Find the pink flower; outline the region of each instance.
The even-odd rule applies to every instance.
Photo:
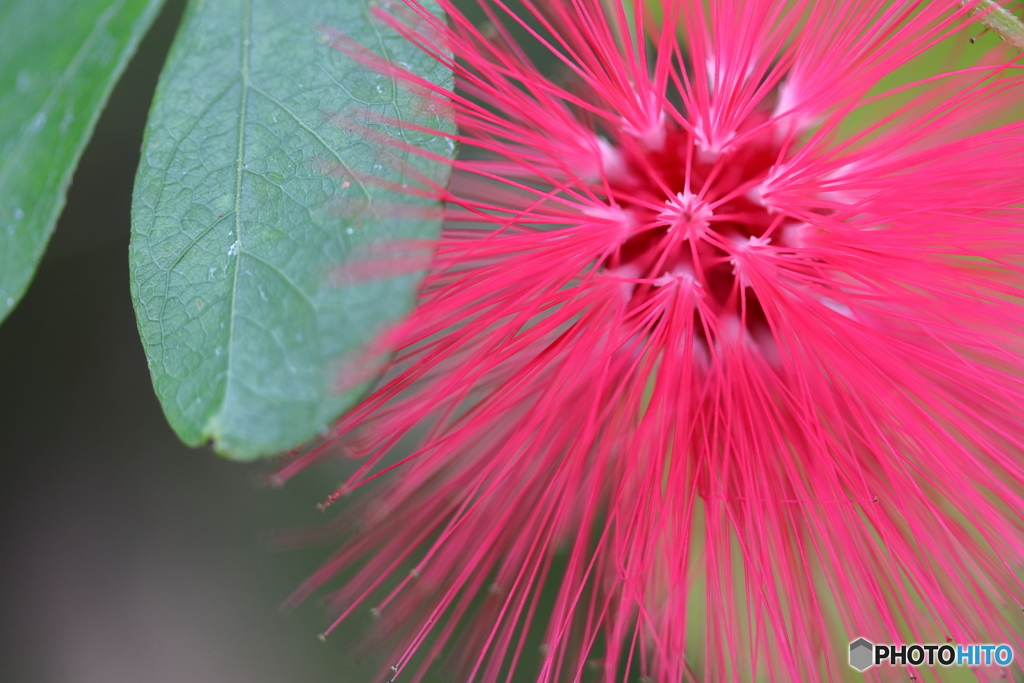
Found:
[[[450,187],[419,190],[447,201],[446,223],[414,312],[375,344],[373,353],[397,352],[379,388],[339,422],[331,437],[365,462],[339,494],[388,472],[381,489],[342,513],[355,535],[294,597],[301,600],[344,568],[359,567],[332,599],[342,620],[360,606],[380,616],[379,635],[398,640],[384,676],[418,682],[438,656],[450,649],[463,681],[578,680],[589,665],[588,681],[836,680],[846,669],[846,643],[859,636],[878,642],[1021,642],[1008,617],[1024,599],[1015,571],[1024,554],[1024,306],[1024,133],[1020,68],[1004,47],[967,44],[975,3],[787,0],[660,0],[635,5],[615,0],[526,0],[522,18],[496,0],[479,0],[490,22],[479,30],[447,0],[448,26],[410,0],[380,16],[456,71],[456,93],[444,92],[338,36],[339,48],[398,75],[432,107],[451,106],[463,151]],[[320,446],[282,467],[283,479],[325,452]],[[526,54],[553,54],[556,76],[540,72]],[[384,459],[402,438],[416,446],[398,462]],[[903,86],[912,65],[931,69],[931,76]],[[879,672],[905,680],[912,668]]]

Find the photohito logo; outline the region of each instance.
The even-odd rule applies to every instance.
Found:
[[[1012,663],[1014,655],[1012,648],[1005,644],[979,644],[963,645],[941,644],[913,644],[909,645],[873,644],[864,638],[858,638],[849,644],[849,662],[851,667],[862,672],[873,666],[884,664],[894,665],[929,666],[1007,666]]]

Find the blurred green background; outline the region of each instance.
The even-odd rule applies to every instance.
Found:
[[[325,612],[312,601],[293,615],[280,616],[277,606],[330,550],[270,553],[262,539],[270,529],[320,521],[314,507],[338,481],[322,469],[280,490],[259,489],[254,480],[261,468],[224,462],[207,448],[194,450],[181,445],[165,421],[150,382],[129,296],[127,258],[131,193],[145,120],[158,74],[182,12],[183,0],[170,0],[116,88],[77,171],[57,231],[29,293],[0,329],[0,451],[3,455],[0,504],[0,680],[5,683],[297,683],[369,681],[381,660],[353,656],[346,644],[364,624],[359,620],[324,645],[315,636],[325,626]]]

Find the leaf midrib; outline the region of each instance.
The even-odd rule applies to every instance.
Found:
[[[233,347],[235,339],[236,308],[238,292],[238,282],[244,246],[242,239],[242,199],[243,177],[245,165],[245,137],[249,92],[251,88],[250,56],[251,52],[252,0],[243,0],[243,11],[241,55],[240,62],[240,96],[235,176],[234,214],[235,240],[232,245],[237,242],[239,248],[232,253],[235,264],[231,288],[231,303],[229,313],[229,322],[224,390],[217,410],[210,417],[205,432],[208,437],[216,437],[220,427],[232,380]]]

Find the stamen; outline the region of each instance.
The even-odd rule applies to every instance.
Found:
[[[713,212],[708,204],[689,191],[678,192],[674,199],[666,200],[666,208],[659,214],[658,219],[668,225],[668,230],[670,231],[680,228],[685,230],[686,239],[699,239],[705,235]]]

